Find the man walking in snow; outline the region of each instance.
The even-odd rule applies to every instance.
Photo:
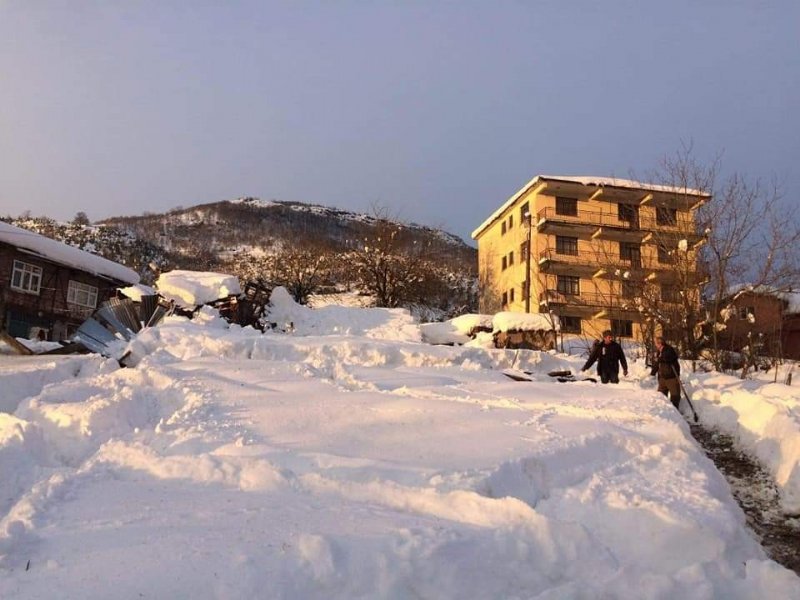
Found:
[[[656,355],[654,363],[651,370],[651,375],[657,376],[658,384],[658,391],[666,396],[668,395],[673,405],[678,409],[680,402],[680,383],[679,379],[680,371],[680,367],[677,353],[674,348],[665,342],[664,338],[659,336],[655,338]]]
[[[597,370],[603,384],[610,383],[619,383],[619,367],[621,362],[623,370],[623,375],[627,377],[628,371],[627,362],[621,345],[614,340],[614,336],[610,330],[603,331],[603,340],[595,342],[591,353],[587,361],[581,370],[586,371],[596,362],[598,363]]]

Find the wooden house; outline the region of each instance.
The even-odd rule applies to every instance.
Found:
[[[127,267],[82,250],[4,222],[0,222],[0,329],[14,337],[35,338],[57,341],[67,339],[94,310],[100,302],[114,296],[118,287],[133,285],[139,282],[139,275]]]
[[[787,293],[783,296],[786,303],[786,307],[784,314],[782,328],[782,345],[784,358],[796,360],[800,360],[800,292]]]
[[[718,334],[720,348],[733,351],[740,351],[745,347],[756,345],[759,354],[775,355],[780,351],[777,345],[780,341],[785,302],[774,293],[767,291],[753,291],[747,290],[736,293],[726,309],[725,329]]]

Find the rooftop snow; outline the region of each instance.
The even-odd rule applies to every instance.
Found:
[[[237,295],[241,293],[239,281],[235,276],[210,272],[199,272],[184,270],[174,270],[160,275],[156,283],[156,287],[161,295],[170,300],[174,300],[180,307],[191,308],[233,295]]]
[[[544,181],[558,181],[576,183],[586,186],[611,187],[683,194],[693,196],[710,197],[709,193],[694,189],[676,186],[669,186],[616,178],[589,176],[563,176],[537,175],[520,189],[476,229],[472,232],[471,237],[475,240],[478,235],[501,215],[506,209],[514,204],[520,197],[537,184]]]
[[[69,266],[99,276],[130,284],[135,284],[139,282],[139,275],[134,271],[120,264],[25,229],[14,226],[4,222],[0,222],[0,241],[40,256],[50,261]]]

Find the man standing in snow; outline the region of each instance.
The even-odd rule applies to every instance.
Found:
[[[666,396],[668,395],[672,403],[677,409],[680,403],[680,383],[679,379],[680,371],[680,367],[677,353],[674,348],[665,342],[664,337],[655,337],[656,357],[651,370],[651,375],[657,375],[658,381],[658,391]]]
[[[628,371],[627,362],[621,345],[614,340],[614,336],[610,330],[603,331],[603,340],[595,342],[589,358],[581,370],[585,371],[589,369],[596,360],[598,364],[597,370],[603,384],[610,383],[619,383],[619,367],[621,362],[623,370],[623,375],[627,377]]]

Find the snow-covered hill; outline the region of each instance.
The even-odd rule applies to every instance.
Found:
[[[331,248],[346,248],[369,236],[381,220],[372,215],[362,214],[319,205],[272,200],[266,201],[249,197],[230,201],[223,201],[183,208],[177,208],[163,214],[151,214],[104,219],[101,223],[126,231],[180,254],[192,253],[201,248],[214,253],[231,252],[240,249],[267,248],[298,244],[304,241],[318,243],[324,240]],[[476,261],[476,251],[459,238],[440,229],[412,223],[404,224],[398,223],[412,238],[424,243],[434,243],[438,249],[446,251],[453,259],[471,264]]]

